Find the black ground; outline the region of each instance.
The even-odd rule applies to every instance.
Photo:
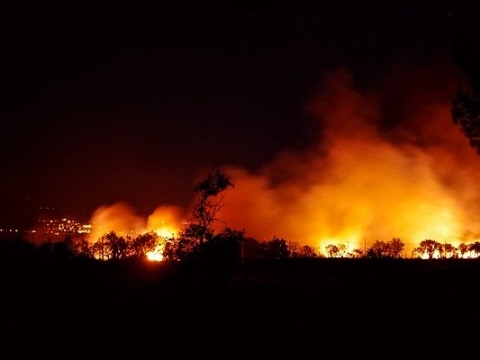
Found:
[[[380,356],[407,354],[444,355],[449,351],[474,351],[479,340],[480,298],[479,290],[480,260],[451,260],[286,259],[275,261],[244,261],[229,278],[200,277],[195,267],[155,262],[120,262],[112,263],[65,261],[61,262],[37,261],[2,261],[2,347],[19,357],[43,354],[53,357],[89,356],[93,354],[121,358],[144,357],[140,354],[175,354],[179,357],[205,355],[224,358],[252,354],[266,354],[272,357],[285,355],[291,351],[296,354],[350,354]]]

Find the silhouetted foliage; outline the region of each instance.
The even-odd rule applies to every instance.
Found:
[[[480,256],[480,242],[476,241],[468,246],[468,249],[471,254],[473,254],[478,257],[479,254]]]
[[[262,257],[268,259],[281,259],[286,258],[290,256],[290,251],[286,240],[281,238],[274,237],[272,240],[267,241],[263,243],[261,247]]]
[[[463,258],[468,251],[468,245],[464,243],[460,243],[457,248],[459,253],[460,253],[461,257]]]
[[[215,234],[213,223],[220,220],[217,216],[224,205],[223,201],[227,190],[234,187],[228,176],[216,170],[215,174],[209,173],[206,178],[198,182],[194,188],[195,197],[191,219],[177,238],[173,238],[165,244],[164,255],[166,259],[185,262],[185,267],[194,273],[198,281],[218,284],[224,282],[233,273],[233,269],[239,265],[242,254],[242,246],[244,238],[244,231],[225,228],[221,233]]]
[[[93,252],[95,257],[102,260],[115,260],[124,258],[128,257],[128,252],[129,248],[127,240],[123,236],[119,236],[115,231],[111,231],[103,236],[93,244]]]
[[[141,258],[145,256],[145,254],[149,252],[154,251],[157,245],[158,241],[158,235],[153,232],[149,232],[137,236],[130,244],[131,251],[131,255],[137,258]]]
[[[361,253],[361,250],[356,249],[351,252],[349,252],[346,245],[342,243],[337,245],[333,244],[329,244],[325,246],[325,250],[329,258],[343,258],[350,257],[348,258],[354,257],[360,253]]]
[[[461,130],[469,140],[470,146],[474,148],[479,155],[480,153],[480,95],[475,92],[463,90],[457,92],[454,97],[452,103],[452,117],[454,124],[459,126]]]
[[[400,258],[403,251],[405,245],[400,238],[394,238],[388,242],[381,240],[376,240],[368,250],[367,249],[366,257],[371,258]]]
[[[299,256],[302,257],[306,257],[308,258],[313,257],[317,257],[318,255],[315,251],[314,249],[307,245],[302,246],[299,251]]]
[[[457,258],[458,256],[457,248],[455,248],[452,244],[446,243],[444,246],[444,256],[448,258]]]
[[[261,257],[261,251],[262,245],[260,241],[254,238],[250,237],[244,237],[243,241],[242,248],[243,257],[252,259]]]
[[[352,251],[352,257],[355,258],[361,258],[365,256],[364,251],[363,251],[360,249],[355,249],[353,250]]]
[[[191,219],[180,233],[177,238],[173,239],[165,246],[164,255],[171,260],[188,260],[201,259],[202,253],[206,248],[204,244],[212,241],[215,237],[213,222],[221,220],[216,217],[218,213],[224,205],[223,200],[228,189],[234,187],[228,176],[218,171],[214,173],[209,173],[206,178],[198,182],[194,188],[195,199],[192,208],[192,212]]]
[[[38,245],[36,250],[39,256],[46,258],[61,260],[67,260],[72,259],[77,256],[76,250],[75,243],[72,237],[67,235],[63,240],[55,241],[48,239],[43,241]]]
[[[225,227],[224,231],[213,236],[211,240],[203,244],[202,256],[201,260],[202,270],[205,276],[207,276],[210,281],[213,279],[216,283],[225,284],[226,281],[241,264],[242,250],[242,244],[244,237],[244,231],[234,230]]]
[[[13,260],[18,259],[30,258],[35,255],[37,250],[37,246],[33,243],[29,241],[23,239],[19,237],[16,237],[12,239],[0,239],[0,257]]]
[[[218,220],[217,215],[220,210],[224,206],[223,201],[227,190],[234,187],[228,176],[218,171],[214,173],[209,173],[206,178],[198,182],[194,188],[195,202],[192,208],[192,221],[186,227],[184,231],[184,236],[197,240],[200,245],[209,240],[213,237],[213,230],[212,226],[213,222]]]
[[[381,240],[376,240],[367,251],[367,257],[370,258],[380,258],[387,257],[388,255],[388,244],[385,242]]]
[[[337,245],[331,244],[329,244],[325,246],[325,249],[329,257],[332,258],[337,257],[338,253],[339,253],[339,249]]]
[[[480,63],[480,39],[467,36],[463,34],[460,34],[455,37],[454,46],[454,57],[455,61],[462,71],[467,77],[469,81],[468,86],[457,91],[453,96],[451,112],[453,123],[458,126],[468,139],[471,147],[475,148],[477,153],[480,154],[480,73],[478,64]]]
[[[389,245],[389,256],[393,257],[394,258],[400,258],[402,253],[404,250],[405,245],[401,240],[400,238],[394,238],[388,243]]]
[[[93,259],[94,257],[94,253],[92,245],[90,244],[88,240],[81,238],[83,239],[78,239],[74,240],[73,245],[73,250],[75,254],[75,258],[88,259]]]
[[[185,234],[173,239],[165,245],[165,248],[163,253],[166,260],[180,261],[198,258],[198,243],[195,238],[186,237]]]
[[[422,257],[426,256],[428,259],[432,259],[436,256],[440,258],[443,253],[443,246],[438,242],[434,240],[430,239],[426,239],[426,240],[421,241],[420,245],[414,249],[414,253],[418,255],[416,256]]]

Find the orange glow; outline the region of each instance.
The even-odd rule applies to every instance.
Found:
[[[226,226],[235,229],[245,229],[246,235],[262,241],[278,237],[317,249],[324,254],[327,244],[345,244],[348,251],[367,248],[377,240],[387,241],[399,237],[405,245],[404,254],[408,256],[421,241],[428,239],[455,244],[472,242],[479,238],[480,220],[480,158],[470,146],[467,139],[453,123],[450,114],[451,99],[459,78],[453,69],[442,67],[438,69],[432,66],[427,69],[396,68],[370,91],[356,89],[350,73],[341,69],[326,77],[319,87],[321,91],[305,105],[305,114],[320,125],[321,131],[316,135],[317,141],[308,148],[281,152],[271,162],[254,172],[238,166],[224,166],[221,170],[229,176],[236,187],[228,191],[215,230],[222,231]],[[100,230],[109,228],[137,232],[155,228],[163,236],[177,233],[182,223],[179,219],[187,212],[172,206],[161,206],[145,220],[138,216],[124,203],[99,208],[91,218]],[[383,111],[392,108],[389,114]]]
[[[298,241],[302,244],[321,249],[323,254],[327,244],[348,244],[349,250],[368,248],[374,241],[400,238],[405,244],[405,255],[409,254],[422,240],[431,239],[452,244],[472,241],[478,237],[480,193],[480,158],[469,145],[467,139],[453,123],[450,114],[450,99],[455,90],[454,72],[442,69],[438,72],[429,69],[402,73],[398,78],[412,80],[412,84],[404,83],[395,99],[382,99],[379,94],[357,91],[353,85],[353,80],[347,72],[339,71],[322,84],[323,92],[308,104],[306,112],[322,124],[322,133],[317,144],[306,150],[280,153],[273,162],[254,173],[238,167],[228,166],[224,168],[235,184],[235,190],[229,192],[225,201],[228,205],[222,209],[221,217],[231,228],[245,228],[247,236],[270,240],[275,236]],[[382,112],[382,100],[398,102],[395,122],[390,125]]]
[[[148,252],[146,254],[148,260],[153,261],[162,261],[163,259],[163,252],[164,246],[157,246],[154,251]]]
[[[181,214],[181,209],[175,206],[160,206],[156,208],[154,212],[145,219],[135,213],[135,212],[127,203],[120,202],[109,206],[102,206],[97,209],[91,217],[90,222],[94,225],[88,239],[91,242],[95,242],[102,236],[112,231],[122,236],[129,236],[134,237],[138,235],[150,232],[154,232],[162,239],[168,239],[172,238],[180,231],[182,223]],[[150,256],[158,258],[158,254],[164,247],[157,249]]]
[[[152,230],[159,236],[167,239],[175,237],[181,229],[182,223],[182,212],[180,208],[173,206],[158,206],[154,211],[147,219],[147,228]]]

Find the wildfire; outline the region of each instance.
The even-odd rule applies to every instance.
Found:
[[[182,213],[180,208],[173,206],[158,206],[153,213],[145,219],[135,213],[134,209],[123,201],[109,206],[102,206],[97,209],[92,216],[90,222],[96,224],[89,236],[88,241],[95,242],[102,236],[112,231],[122,236],[129,236],[133,237],[150,232],[154,233],[159,237],[160,241],[156,246],[154,250],[146,253],[148,259],[154,261],[159,261],[163,260],[163,252],[166,240],[174,238],[176,234],[180,231],[182,223],[181,219]]]
[[[432,66],[427,69],[414,70],[396,68],[370,90],[358,89],[348,71],[340,70],[324,78],[319,91],[306,105],[305,114],[320,125],[321,130],[315,144],[300,150],[280,152],[272,161],[254,172],[239,166],[224,166],[222,171],[227,174],[235,185],[235,189],[227,193],[216,230],[221,230],[226,226],[235,229],[245,229],[246,235],[261,240],[268,240],[276,236],[316,248],[324,249],[334,238],[339,243],[346,244],[349,250],[367,247],[377,240],[401,239],[406,244],[405,251],[409,252],[423,240],[428,239],[457,244],[479,238],[480,224],[478,216],[480,208],[480,158],[452,122],[450,113],[451,99],[455,91],[458,77],[454,70],[444,67],[439,70]],[[98,208],[91,220],[105,228],[139,232],[157,228],[161,236],[172,237],[180,229],[185,212],[174,206],[161,206],[145,220],[139,217],[124,203]]]
[[[172,218],[172,213],[167,211],[168,212],[163,212],[157,209],[154,217],[153,216],[152,222],[160,222],[161,226],[155,229],[154,232],[161,238],[166,240],[174,238],[176,233],[178,233],[179,229],[176,226],[172,225],[175,219]],[[165,247],[165,243],[159,243],[154,250],[146,253],[147,259],[151,261],[163,261],[163,252]],[[167,220],[171,223],[167,223],[165,219],[169,219]],[[155,219],[155,221],[153,221],[153,217]]]
[[[438,73],[431,68],[387,77],[395,89],[395,98],[388,98],[388,91],[377,93],[357,90],[348,72],[340,71],[324,80],[321,92],[307,106],[308,114],[323,125],[319,141],[308,149],[280,153],[274,161],[254,173],[242,168],[231,166],[224,168],[235,184],[235,190],[228,194],[227,205],[222,211],[222,218],[231,227],[246,228],[248,233],[261,239],[270,239],[275,233],[287,239],[300,239],[302,243],[323,249],[333,240],[363,249],[377,240],[402,239],[408,253],[423,240],[432,239],[453,244],[478,239],[480,192],[480,159],[461,132],[453,125],[450,113],[450,102],[456,86],[455,73],[445,68]],[[381,111],[389,107],[395,109],[389,115]],[[412,79],[411,85],[404,79]]]
[[[151,261],[162,261],[163,259],[163,254],[164,246],[157,246],[154,250],[146,253],[147,259]]]

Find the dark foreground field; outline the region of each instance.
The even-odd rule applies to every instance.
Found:
[[[43,355],[58,358],[82,357],[143,358],[152,353],[157,357],[172,356],[181,358],[193,355],[226,358],[265,354],[271,358],[294,352],[299,358],[301,353],[317,357],[329,353],[328,359],[353,354],[384,358],[413,355],[444,355],[451,350],[458,355],[462,351],[476,352],[479,340],[480,300],[479,290],[480,260],[428,260],[306,259],[287,259],[279,261],[246,261],[226,279],[200,278],[194,266],[151,262],[129,262],[107,263],[92,262],[4,261],[1,266],[2,349],[18,358]]]

